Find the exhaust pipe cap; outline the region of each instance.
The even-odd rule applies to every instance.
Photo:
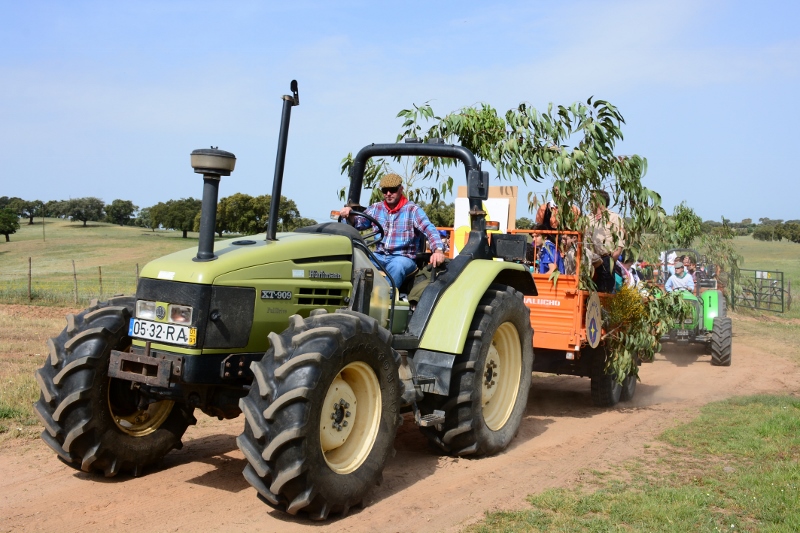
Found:
[[[211,176],[229,176],[235,167],[236,158],[234,154],[214,147],[206,149],[200,149],[194,150],[191,154],[191,165],[196,173]]]

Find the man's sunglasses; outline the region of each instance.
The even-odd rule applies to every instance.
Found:
[[[399,188],[399,186],[397,187],[387,187],[381,188],[381,192],[384,194],[391,193],[393,194],[398,192]]]

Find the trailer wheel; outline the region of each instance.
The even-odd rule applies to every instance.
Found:
[[[157,462],[171,450],[181,448],[181,438],[189,425],[195,423],[191,409],[171,401],[159,401],[141,407],[138,392],[131,389],[129,382],[108,378],[107,373],[111,349],[123,351],[130,349],[131,340],[127,335],[128,322],[134,305],[134,298],[120,297],[93,306],[78,314],[67,316],[67,326],[59,336],[48,341],[49,357],[35,375],[42,393],[34,408],[45,428],[41,436],[66,464],[87,472],[101,471],[109,478],[124,470],[138,476],[145,467]]]
[[[730,366],[732,354],[732,325],[730,317],[717,317],[713,320],[711,344],[711,364],[715,366]]]
[[[303,513],[312,519],[323,520],[330,514],[346,514],[352,506],[361,504],[374,485],[380,481],[385,464],[392,451],[397,428],[401,419],[398,412],[400,397],[398,366],[399,355],[391,348],[391,335],[371,317],[348,311],[332,313],[316,312],[306,320],[296,315],[291,318],[289,328],[279,335],[270,333],[271,346],[262,360],[251,365],[255,377],[250,393],[239,401],[245,417],[245,430],[236,440],[248,462],[243,475],[266,503],[275,508],[293,514]]]
[[[426,414],[438,409],[445,410],[445,422],[440,430],[433,427],[421,427],[423,433],[442,450],[453,455],[492,455],[505,449],[517,433],[526,407],[531,380],[533,362],[532,331],[530,324],[530,313],[519,292],[508,286],[495,284],[489,288],[481,300],[473,318],[463,352],[454,362],[449,397],[442,401],[431,395],[424,399],[420,408]]]
[[[611,407],[615,405],[622,399],[623,391],[623,385],[618,382],[615,375],[609,374],[606,370],[606,362],[607,356],[603,344],[592,351],[592,370],[590,378],[591,382],[591,396],[593,405],[600,407]],[[630,386],[631,376],[625,378]],[[635,376],[632,381],[635,390]]]
[[[631,373],[624,379],[621,388],[620,401],[629,401],[633,399],[635,392],[638,378],[635,374]]]

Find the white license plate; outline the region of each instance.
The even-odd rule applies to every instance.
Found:
[[[135,318],[133,317],[130,321],[128,334],[130,337],[167,343],[192,346],[196,344],[196,337],[197,329],[192,327],[149,321]]]

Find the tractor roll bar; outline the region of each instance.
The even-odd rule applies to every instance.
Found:
[[[371,157],[386,156],[422,156],[458,159],[464,164],[468,185],[471,221],[473,230],[482,231],[483,227],[485,214],[482,209],[482,201],[488,197],[488,176],[481,172],[476,158],[470,150],[462,146],[456,145],[409,143],[392,143],[390,144],[371,144],[361,149],[354,159],[350,172],[351,181],[346,205],[350,207],[361,207],[360,200],[363,184],[363,178],[367,162]],[[486,175],[483,182],[477,183],[473,186],[473,176],[478,179],[482,174]]]

